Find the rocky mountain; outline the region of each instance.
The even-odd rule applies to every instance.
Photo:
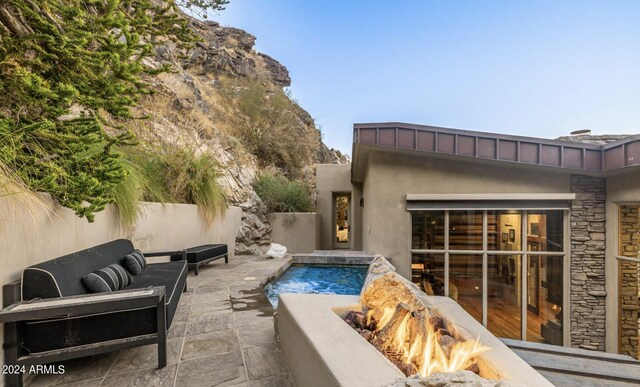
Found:
[[[267,103],[292,82],[287,68],[268,55],[257,52],[254,48],[256,37],[243,30],[231,27],[225,27],[213,21],[200,21],[192,19],[189,26],[203,39],[190,49],[185,50],[168,43],[157,46],[155,58],[146,63],[153,67],[169,62],[176,71],[169,73],[164,73],[151,79],[155,93],[143,100],[137,112],[150,117],[131,128],[142,138],[152,138],[157,141],[194,147],[200,152],[208,152],[214,155],[219,164],[221,174],[220,181],[226,192],[228,204],[239,206],[243,209],[242,225],[238,233],[236,250],[237,254],[264,253],[271,242],[269,235],[271,230],[266,217],[266,208],[250,185],[263,170],[277,171],[283,169],[283,165],[271,165],[258,157],[246,144],[239,128],[245,122],[237,118],[242,116],[230,101],[241,90],[256,90],[265,95],[259,95],[260,101]],[[315,163],[344,163],[349,161],[338,151],[327,147],[321,140],[321,135],[310,114],[287,96],[283,109],[289,118],[288,124],[296,134],[313,142],[315,151],[308,154],[295,169],[310,187],[315,187],[314,176]],[[260,130],[272,131],[278,129],[265,124]],[[257,81],[258,87],[251,86]]]

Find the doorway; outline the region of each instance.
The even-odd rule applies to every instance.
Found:
[[[340,249],[350,249],[352,223],[351,218],[351,195],[348,193],[339,193],[334,195],[334,214],[333,218],[334,238],[333,237],[334,244],[333,248]]]

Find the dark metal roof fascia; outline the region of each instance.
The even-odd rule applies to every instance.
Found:
[[[481,132],[395,122],[384,122],[380,123],[354,123],[354,144],[352,150],[352,159],[355,165],[358,161],[358,144],[402,150],[457,156],[486,160],[515,163],[525,165],[556,168],[601,175],[607,172],[640,165],[640,135],[636,135],[605,145],[543,139],[530,137]],[[356,171],[352,169],[352,180],[355,181]]]

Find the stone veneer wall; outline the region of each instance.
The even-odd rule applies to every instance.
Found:
[[[639,266],[636,262],[620,261],[619,265],[620,273],[620,285],[619,292],[620,301],[619,319],[620,329],[619,333],[620,337],[619,348],[620,353],[632,356],[638,359],[638,316]],[[621,205],[620,210],[620,255],[636,258],[640,258],[640,225],[639,206]]]
[[[571,259],[570,270],[571,284],[570,288],[571,318],[570,332],[572,346],[593,350],[605,351],[605,300],[606,296],[605,285],[605,219],[606,183],[605,179],[585,176],[571,175],[571,192],[576,194],[576,199],[572,202],[570,219]]]

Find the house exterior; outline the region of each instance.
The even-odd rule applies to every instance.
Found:
[[[638,265],[640,238],[640,136],[631,136],[605,144],[560,141],[397,123],[354,124],[352,163],[348,165],[317,165],[317,208],[322,217],[321,248],[360,250],[390,257],[398,272],[430,294],[451,296],[496,336],[597,350],[638,355]]]

